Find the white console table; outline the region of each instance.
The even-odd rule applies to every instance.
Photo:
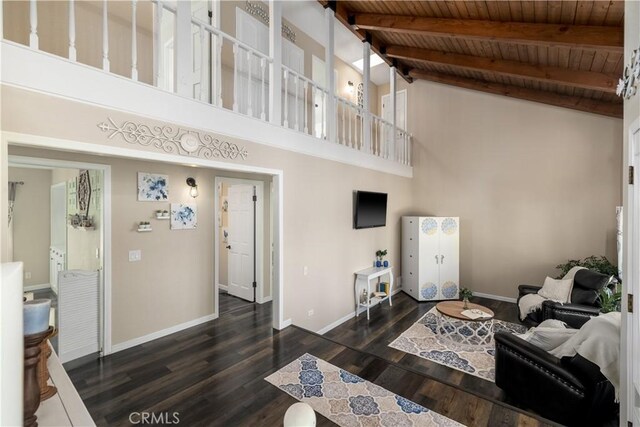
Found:
[[[392,306],[391,296],[393,292],[394,281],[392,267],[372,267],[355,272],[355,283],[354,283],[356,302],[356,317],[359,315],[360,307],[366,307],[368,321],[370,318],[369,309],[374,306],[388,299],[389,301],[389,305]],[[389,275],[389,292],[387,296],[382,298],[377,297],[371,298],[371,281],[377,278],[379,283],[381,276]],[[366,289],[367,296],[366,303],[361,302],[362,293],[363,289]]]

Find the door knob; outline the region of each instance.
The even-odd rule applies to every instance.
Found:
[[[231,246],[229,245],[225,247],[228,249],[231,249]]]
[[[445,255],[441,255],[440,263],[443,264],[444,256]]]
[[[435,258],[437,264],[438,262],[438,255],[435,255]]]

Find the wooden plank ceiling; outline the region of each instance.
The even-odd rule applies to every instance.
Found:
[[[320,1],[322,5],[333,8],[337,18],[363,40],[369,40],[373,49],[390,65],[395,65],[405,80],[421,79],[615,117],[622,117],[622,100],[614,93],[623,69],[623,1],[374,1],[367,0],[347,1]]]

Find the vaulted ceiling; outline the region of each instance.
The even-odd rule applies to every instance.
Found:
[[[334,9],[337,18],[363,40],[369,40],[373,50],[394,66],[407,81],[421,79],[615,117],[622,117],[622,100],[614,93],[623,69],[623,29],[624,1],[325,1],[319,0],[323,5]]]

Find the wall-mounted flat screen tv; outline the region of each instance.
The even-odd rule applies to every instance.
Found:
[[[360,229],[367,228],[382,227],[386,225],[387,193],[381,193],[361,191],[357,191],[355,194],[354,221],[354,229]]]

